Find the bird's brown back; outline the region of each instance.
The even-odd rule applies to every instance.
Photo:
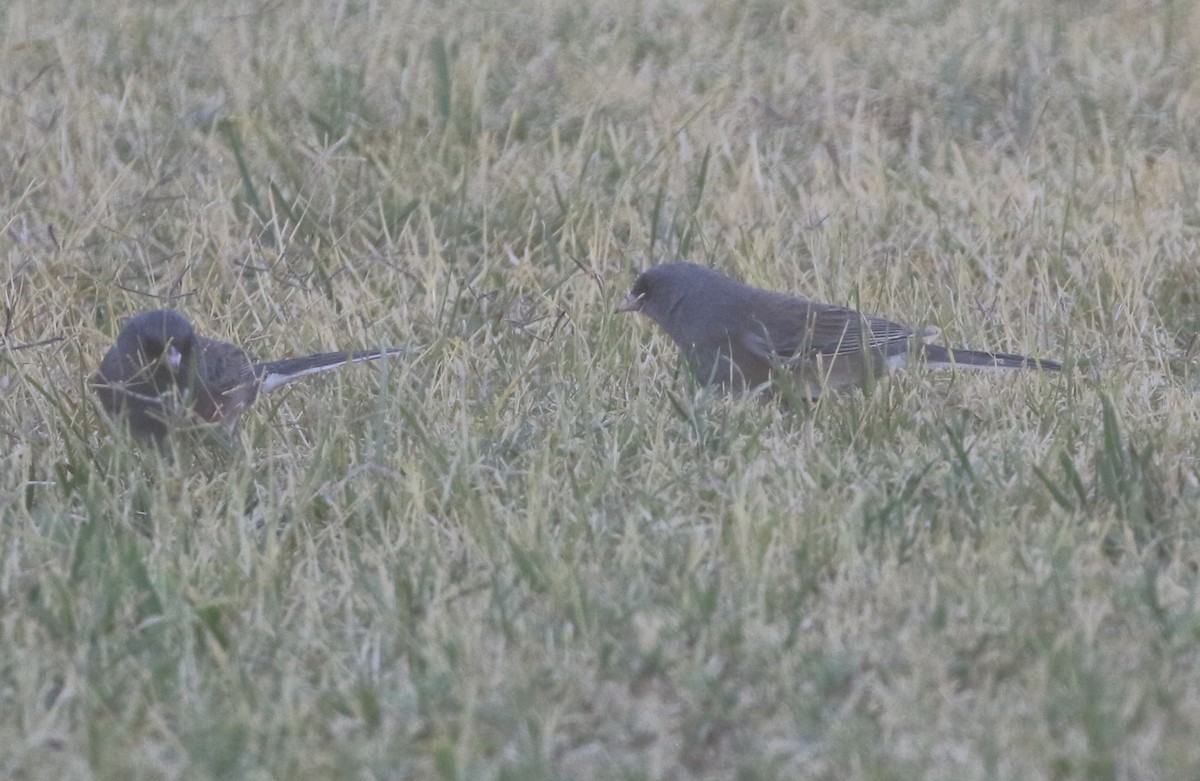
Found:
[[[208,421],[233,426],[242,412],[257,398],[259,384],[252,361],[244,350],[233,344],[197,336],[193,347],[194,369],[189,367],[187,377],[188,389],[193,399],[192,409],[200,417]]]

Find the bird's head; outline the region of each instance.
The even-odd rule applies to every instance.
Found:
[[[709,268],[695,264],[681,262],[662,264],[649,268],[638,277],[628,295],[617,308],[617,312],[640,312],[671,331],[674,325],[703,314],[696,309],[712,304],[723,304],[727,289],[740,287],[736,282]]]
[[[156,310],[137,315],[126,322],[118,337],[117,344],[122,355],[140,367],[161,391],[179,383],[178,376],[190,360],[194,336],[191,324],[177,312],[166,310]]]

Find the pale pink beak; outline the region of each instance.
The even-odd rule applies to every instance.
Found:
[[[181,366],[182,360],[182,353],[172,344],[167,346],[166,355],[166,361],[173,369],[177,369]]]
[[[642,310],[644,294],[638,295],[631,293],[617,306],[617,312],[633,312]]]

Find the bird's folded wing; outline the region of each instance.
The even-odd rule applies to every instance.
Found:
[[[744,344],[751,352],[774,361],[785,361],[858,354],[867,351],[878,352],[888,356],[906,352],[914,335],[911,329],[879,317],[866,315],[851,309],[794,299],[785,316],[777,318],[770,324],[758,323],[747,331]]]
[[[203,391],[215,397],[227,394],[253,384],[256,379],[253,366],[247,353],[236,345],[197,336],[194,341],[195,367],[190,367],[195,385],[190,389],[195,392]]]

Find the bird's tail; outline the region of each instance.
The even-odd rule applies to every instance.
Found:
[[[352,363],[375,360],[387,356],[404,354],[408,351],[401,349],[383,349],[346,352],[332,352],[255,364],[255,374],[260,379],[262,391],[270,391],[307,375],[330,370]]]
[[[1015,354],[995,353],[962,349],[953,349],[934,344],[923,344],[923,358],[927,365],[995,369],[1030,369],[1046,371],[1060,371],[1062,367],[1061,363],[1049,360],[1031,358]]]

